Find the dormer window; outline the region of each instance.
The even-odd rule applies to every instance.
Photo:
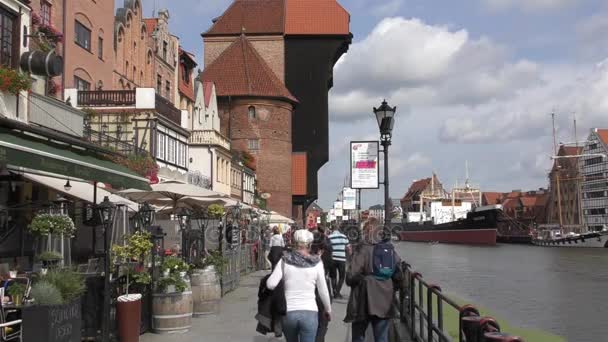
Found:
[[[256,119],[256,110],[254,106],[249,106],[248,111],[249,120],[250,119]]]

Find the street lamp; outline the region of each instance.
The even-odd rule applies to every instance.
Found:
[[[373,111],[378,123],[380,134],[381,145],[383,146],[384,160],[384,181],[383,181],[385,196],[385,217],[384,222],[385,228],[385,235],[387,229],[390,237],[390,209],[391,205],[390,201],[389,184],[389,176],[388,149],[391,144],[392,132],[394,124],[394,117],[397,107],[390,107],[384,99],[381,106],[377,108],[373,107]],[[387,238],[386,234],[383,238]]]
[[[111,234],[110,230],[113,223],[116,206],[111,202],[109,200],[108,196],[105,196],[103,201],[97,206],[97,209],[103,229],[104,245],[104,284],[103,305],[102,328],[102,341],[109,341],[110,331],[110,295],[111,291],[110,286],[110,255],[109,250]]]
[[[145,202],[141,205],[140,204],[139,212],[141,223],[142,224],[144,229],[148,228],[152,223],[154,218],[155,209],[149,204],[149,203]]]
[[[188,231],[190,225],[191,211],[186,208],[180,208],[176,215],[180,228],[182,240],[182,248],[181,246],[182,257],[184,261],[188,261],[186,253],[187,249],[186,247],[188,243],[187,231]]]

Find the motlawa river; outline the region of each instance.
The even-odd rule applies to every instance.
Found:
[[[402,258],[412,265],[413,269],[421,273],[426,281],[440,285],[444,291],[488,310],[515,326],[544,330],[564,337],[569,341],[579,342],[608,341],[608,249],[551,248],[517,245],[499,245],[495,247],[478,247],[442,244],[400,242],[395,244]]]

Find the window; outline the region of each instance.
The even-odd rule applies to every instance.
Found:
[[[14,52],[16,45],[14,43],[15,37],[12,33],[16,31],[16,26],[17,24],[15,15],[1,7],[0,8],[0,65],[12,67],[15,66],[17,53]]]
[[[592,150],[597,149],[598,145],[597,143],[594,143],[589,145],[589,150]]]
[[[603,179],[603,173],[599,172],[601,173],[595,173],[586,175],[585,177],[585,181],[588,181],[599,180]]]
[[[605,195],[604,191],[596,191],[592,192],[587,192],[586,194],[586,198],[600,198],[605,196]]]
[[[593,215],[605,215],[606,213],[606,209],[604,208],[592,208],[594,209],[585,210],[586,214]]]
[[[249,139],[248,142],[248,149],[254,151],[255,151],[259,150],[260,146],[259,145],[259,139]]]
[[[171,83],[168,81],[166,81],[165,86],[166,95],[165,96],[167,100],[170,100],[171,96]]]
[[[86,91],[90,90],[91,84],[88,82],[76,76],[74,76],[74,85],[76,88],[77,89],[81,91]]]
[[[220,182],[220,171],[219,173],[220,167],[220,158],[218,157],[216,157],[216,170],[217,168],[216,177],[216,181]]]
[[[134,83],[136,80],[137,75],[137,71],[135,66],[133,66],[133,73],[132,75]]]
[[[166,41],[163,41],[163,60],[167,61],[167,55],[168,45]]]
[[[158,159],[164,160],[165,158],[165,135],[162,133],[158,133],[158,141],[157,152],[156,154]]]
[[[156,89],[158,94],[160,95],[162,90],[162,77],[159,73],[157,76],[157,85]]]
[[[585,160],[585,166],[598,164],[603,162],[603,157],[599,156],[601,157],[595,157],[588,159]]]
[[[75,40],[76,44],[80,46],[89,51],[91,50],[91,30],[90,30],[78,21],[76,19],[75,23],[75,27],[76,35]]]
[[[254,106],[249,106],[248,109],[248,113],[249,119],[256,119],[256,110]]]
[[[45,0],[41,0],[41,9],[40,11],[41,15],[42,25],[51,25],[51,4]]]
[[[98,39],[98,57],[101,59],[103,59],[103,39],[104,38],[100,37]]]

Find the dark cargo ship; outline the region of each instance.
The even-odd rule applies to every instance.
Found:
[[[424,242],[432,242],[481,245],[495,245],[497,241],[497,230],[498,224],[502,211],[502,206],[498,205],[491,205],[474,208],[466,214],[466,218],[459,219],[454,221],[439,224],[435,224],[433,220],[421,222],[404,222],[401,227],[397,229],[397,233],[399,240],[403,241]]]

